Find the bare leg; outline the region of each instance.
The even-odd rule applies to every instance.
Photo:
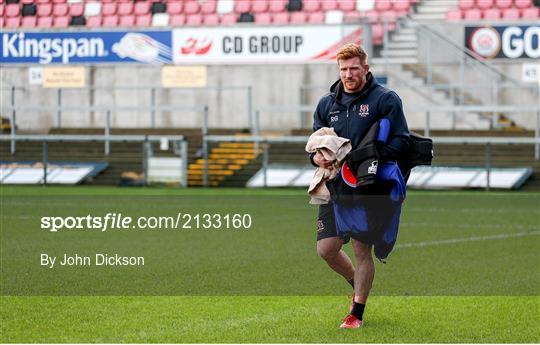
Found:
[[[351,260],[345,252],[341,249],[343,245],[343,240],[338,237],[332,237],[326,238],[317,241],[317,254],[326,261],[329,267],[342,276],[349,281],[355,277],[355,271]]]
[[[354,273],[355,289],[355,302],[365,304],[371,289],[374,278],[375,270],[371,249],[371,245],[368,245],[353,239],[352,244],[356,260],[356,269]]]

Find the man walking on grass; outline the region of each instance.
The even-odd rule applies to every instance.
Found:
[[[338,136],[350,139],[353,149],[357,147],[372,125],[383,118],[388,119],[391,125],[387,141],[379,150],[381,161],[390,161],[397,158],[408,149],[408,130],[400,98],[396,93],[380,85],[369,71],[368,58],[362,47],[350,42],[341,48],[336,57],[339,70],[340,79],[331,86],[330,93],[321,98],[314,114],[314,131],[324,127],[332,127]],[[372,222],[368,222],[369,226],[365,235],[352,232],[339,233],[336,228],[335,207],[331,203],[320,205],[317,223],[317,253],[325,260],[329,267],[342,276],[353,286],[354,294],[350,312],[341,324],[341,328],[358,328],[362,326],[364,309],[374,280],[375,268],[372,253],[372,248],[378,232]],[[319,151],[310,156],[313,165],[328,169],[334,162],[326,160]],[[351,239],[354,252],[354,264],[341,247]]]

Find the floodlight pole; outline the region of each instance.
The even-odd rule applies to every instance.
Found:
[[[11,155],[14,155],[16,151],[16,142],[15,138],[16,134],[16,120],[15,99],[15,90],[16,92],[15,86],[12,86],[11,91],[11,103],[12,109],[10,122],[11,145],[10,149],[11,153]]]
[[[491,162],[491,143],[487,141],[485,149],[485,154],[486,174],[486,191],[490,191],[490,182]]]
[[[59,88],[57,91],[57,124],[58,128],[61,128],[62,126],[62,89]]]
[[[208,187],[208,143],[207,139],[208,131],[208,107],[206,104],[204,108],[202,135],[203,139],[202,143],[203,147],[202,146],[203,152],[203,185],[204,187]]]
[[[42,142],[42,146],[43,174],[43,184],[44,186],[47,185],[47,176],[48,156],[48,145],[47,140],[45,140]]]
[[[105,142],[104,152],[107,157],[110,153],[110,125],[111,111],[107,109],[106,116],[105,136]]]

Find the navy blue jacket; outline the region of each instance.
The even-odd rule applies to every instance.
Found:
[[[357,98],[347,106],[340,102],[343,87],[341,81],[337,81],[332,85],[329,93],[321,98],[315,111],[313,129],[315,131],[323,127],[332,127],[338,136],[350,139],[353,149],[356,148],[374,122],[386,117],[390,122],[391,126],[388,139],[379,152],[383,160],[394,160],[409,149],[409,132],[403,110],[401,100],[397,94],[379,84],[369,71],[366,77],[366,83]],[[313,153],[310,157],[313,163]]]

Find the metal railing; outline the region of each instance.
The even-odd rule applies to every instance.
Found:
[[[159,86],[89,86],[82,88],[51,88],[45,90],[52,90],[56,93],[54,104],[49,105],[37,104],[33,105],[27,103],[27,99],[23,98],[24,104],[18,104],[17,99],[18,92],[24,93],[35,89],[30,87],[10,85],[11,86],[0,86],[0,91],[6,91],[10,92],[10,106],[2,104],[1,111],[15,111],[19,112],[24,110],[41,109],[56,113],[56,127],[61,128],[63,124],[64,113],[72,111],[81,111],[89,113],[105,109],[113,112],[143,110],[148,111],[150,127],[155,129],[157,123],[156,116],[159,112],[170,111],[177,111],[183,109],[201,109],[201,106],[188,107],[176,105],[160,105],[157,99],[159,92],[180,90],[181,91],[211,92],[236,91],[245,92],[245,101],[246,122],[250,124],[253,120],[253,89],[251,85],[229,86],[211,86],[200,88],[166,88]],[[108,105],[69,106],[64,103],[66,98],[73,98],[73,93],[86,94],[94,93],[97,91],[101,91],[110,93],[114,92],[129,91],[142,91],[148,93],[148,105],[144,106],[126,106],[114,104]],[[235,104],[241,104],[240,101]]]
[[[204,118],[207,118],[208,108],[207,106],[197,107],[180,107],[168,105],[161,105],[163,106],[151,107],[119,107],[97,106],[88,107],[50,106],[51,107],[44,106],[40,107],[34,106],[22,106],[17,107],[7,106],[0,106],[0,111],[8,111],[10,114],[10,134],[9,134],[11,146],[10,151],[12,155],[16,152],[17,126],[17,112],[32,112],[67,111],[98,111],[106,113],[104,128],[104,139],[105,147],[104,151],[107,156],[110,150],[111,133],[111,118],[114,110],[121,111],[135,111],[155,109],[164,110],[168,110],[178,112],[201,112]],[[80,136],[85,138],[85,135]]]
[[[445,113],[451,113],[454,119],[453,122],[455,122],[456,113],[486,113],[497,114],[502,112],[507,113],[531,113],[531,117],[536,116],[535,137],[538,139],[540,135],[540,106],[524,106],[502,105],[417,105],[407,108],[412,111],[425,112],[425,118],[424,135],[429,136],[431,127],[432,113],[436,112]],[[537,146],[536,151],[536,157],[538,157],[540,149]],[[495,121],[494,115],[491,119],[492,122]]]
[[[490,178],[490,174],[492,167],[492,154],[491,149],[493,145],[516,144],[534,144],[536,148],[535,153],[535,159],[540,160],[538,153],[538,148],[540,144],[540,138],[537,134],[535,138],[527,137],[436,137],[432,138],[435,145],[440,144],[460,145],[465,144],[476,144],[485,145],[485,158],[483,164],[486,170],[487,178],[486,190],[491,189]],[[202,141],[207,143],[214,142],[245,142],[262,144],[263,152],[262,166],[264,181],[267,182],[267,171],[269,163],[269,144],[306,144],[309,138],[308,136],[282,136],[278,137],[268,136],[234,136],[212,135],[205,135]],[[203,170],[203,186],[208,187],[208,166],[206,163]],[[208,156],[208,152],[203,152],[204,161],[207,162]],[[206,151],[209,145],[206,144]],[[307,161],[307,152],[306,154],[306,163]]]
[[[168,141],[170,141],[177,145],[176,153],[183,162],[180,185],[187,188],[188,144],[184,136],[180,135],[173,136],[161,135],[12,135],[0,135],[0,141],[12,141],[12,147],[15,147],[14,142],[19,141],[41,142],[42,146],[42,156],[44,173],[43,184],[47,184],[47,169],[49,152],[48,147],[49,143],[54,142],[104,142],[104,155],[110,155],[110,142],[137,142],[142,143],[142,151],[143,155],[142,162],[144,178],[144,184],[147,185],[148,171],[148,160],[153,154],[150,143],[155,142],[161,142],[164,138]]]

